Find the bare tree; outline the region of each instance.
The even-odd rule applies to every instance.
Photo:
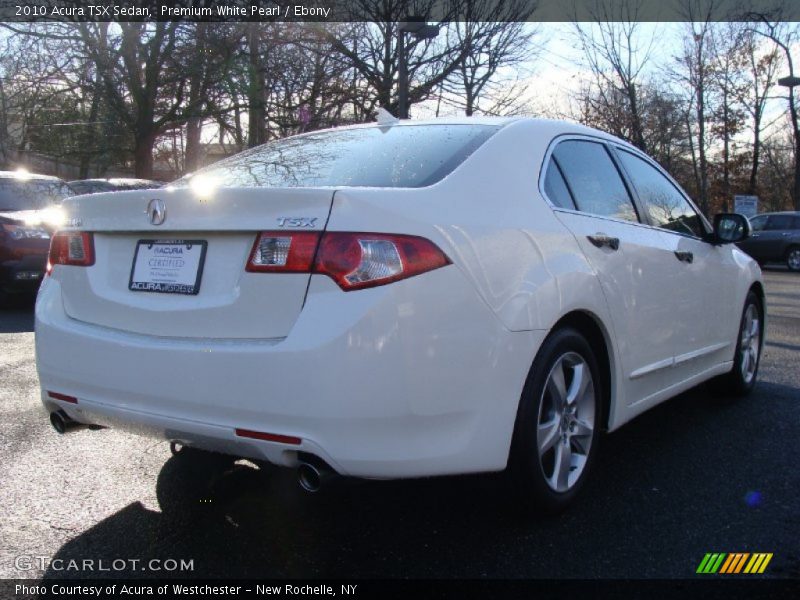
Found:
[[[523,95],[526,87],[522,82],[529,69],[528,65],[540,50],[533,41],[538,31],[525,21],[537,7],[537,3],[526,0],[510,0],[500,3],[463,0],[463,8],[460,12],[461,19],[451,24],[445,33],[456,40],[457,45],[466,49],[452,76],[442,83],[445,101],[462,109],[467,116],[480,112],[487,114],[509,114],[518,111],[521,107],[520,99]],[[479,106],[484,99],[489,105]]]
[[[702,211],[707,214],[709,210],[709,175],[707,130],[710,110],[709,103],[713,85],[714,69],[712,34],[712,17],[716,8],[713,0],[707,3],[697,0],[685,0],[683,5],[684,15],[687,19],[686,30],[682,55],[678,59],[681,79],[688,87],[692,96],[692,103],[694,114],[694,126],[689,122],[690,136],[693,129],[696,133],[694,145],[697,161],[695,172],[697,176],[698,203]]]
[[[798,41],[798,25],[777,20],[772,22],[766,15],[753,15],[760,20],[759,26],[753,29],[754,32],[770,39],[777,49],[782,53],[788,73],[789,78],[795,78],[794,65],[792,53],[792,48]],[[793,136],[794,152],[793,199],[795,210],[800,210],[800,124],[794,86],[789,85],[787,99]]]
[[[641,90],[646,68],[650,60],[655,37],[645,40],[640,39],[638,17],[644,0],[596,0],[590,11],[595,22],[585,25],[575,22],[574,27],[587,64],[591,71],[593,79],[592,86],[585,88],[582,97],[582,104],[591,103],[595,112],[600,112],[620,106],[620,100],[625,101],[624,120],[617,121],[616,134],[631,141],[634,145],[646,151],[645,137],[641,109]]]
[[[353,6],[362,18],[367,18],[371,21],[351,24],[352,31],[344,38],[350,40],[359,37],[359,44],[349,45],[339,35],[329,32],[327,36],[334,50],[347,59],[376,97],[379,105],[396,114],[398,106],[398,99],[394,91],[399,66],[398,43],[398,24],[406,20],[410,14],[426,16],[431,13],[438,0],[421,0],[414,2],[407,0],[354,0]],[[410,104],[421,102],[433,96],[437,89],[458,69],[471,46],[462,43],[456,36],[440,35],[432,39],[418,39],[412,36],[407,38],[408,72],[410,84],[408,98]],[[472,45],[480,46],[486,34],[483,28],[471,38]],[[458,11],[458,2],[453,2],[453,12]]]

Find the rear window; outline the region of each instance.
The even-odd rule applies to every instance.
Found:
[[[12,211],[41,209],[61,202],[65,197],[75,194],[64,182],[47,180],[39,180],[33,179],[29,180],[2,178],[0,182],[0,210],[7,210]]]
[[[390,127],[374,127],[322,132],[274,141],[221,161],[175,182],[172,186],[185,187],[191,178],[201,176],[219,187],[306,187],[331,186],[415,188],[435,184],[451,172],[498,130],[498,126],[476,125],[402,125]]]

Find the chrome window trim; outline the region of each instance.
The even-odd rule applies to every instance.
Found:
[[[637,217],[636,221],[621,219],[604,215],[599,215],[575,209],[566,209],[555,204],[547,195],[544,190],[544,180],[546,175],[547,169],[551,163],[551,157],[554,150],[557,145],[562,142],[571,140],[586,141],[602,144],[608,152],[608,146],[609,140],[599,136],[594,136],[587,134],[581,134],[570,133],[556,135],[550,142],[544,156],[540,170],[538,185],[539,193],[545,200],[552,210],[556,211],[589,216],[606,220],[634,225],[643,225],[639,212],[639,208],[633,198],[631,197],[632,206]],[[628,185],[621,173],[617,172],[621,180],[629,194]],[[609,156],[609,159],[614,162],[613,156]],[[618,168],[615,163],[615,168]]]
[[[555,204],[544,191],[544,182],[547,171],[551,163],[551,156],[556,146],[563,141],[573,140],[588,141],[602,144],[607,147],[618,148],[624,151],[628,151],[637,156],[643,158],[665,176],[698,215],[708,231],[712,230],[708,221],[673,178],[656,163],[636,148],[625,144],[617,140],[589,134],[574,133],[558,134],[551,140],[544,154],[540,170],[538,185],[538,190],[541,196],[553,211],[587,216],[608,221],[647,228],[648,229],[675,235],[693,240],[704,241],[701,237],[676,232],[643,222],[638,214],[638,207],[633,199],[633,205],[637,212],[637,221],[616,218],[603,215],[599,215],[575,209],[566,209]],[[623,177],[623,182],[627,188],[628,183]]]

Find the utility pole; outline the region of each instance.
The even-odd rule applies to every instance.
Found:
[[[406,21],[398,24],[398,106],[397,115],[399,119],[408,119],[409,101],[409,89],[407,55],[406,41],[405,34],[409,33],[417,39],[433,39],[439,34],[439,26],[426,24],[423,17],[409,16]]]

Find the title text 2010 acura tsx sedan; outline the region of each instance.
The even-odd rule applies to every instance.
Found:
[[[80,423],[113,426],[160,437],[181,446],[300,468],[301,483],[314,490],[325,472],[365,478],[402,478],[504,470],[509,465],[542,507],[557,511],[577,494],[593,464],[598,438],[660,402],[713,377],[730,396],[747,394],[755,384],[764,330],[764,292],[758,265],[733,244],[749,235],[749,223],[740,215],[718,215],[712,228],[674,181],[646,155],[610,135],[572,124],[540,120],[472,118],[349,127],[287,138],[244,152],[158,190],[115,193],[114,203],[99,194],[67,200],[67,226],[52,241],[49,270],[36,305],[36,349],[43,401],[58,431]]]

